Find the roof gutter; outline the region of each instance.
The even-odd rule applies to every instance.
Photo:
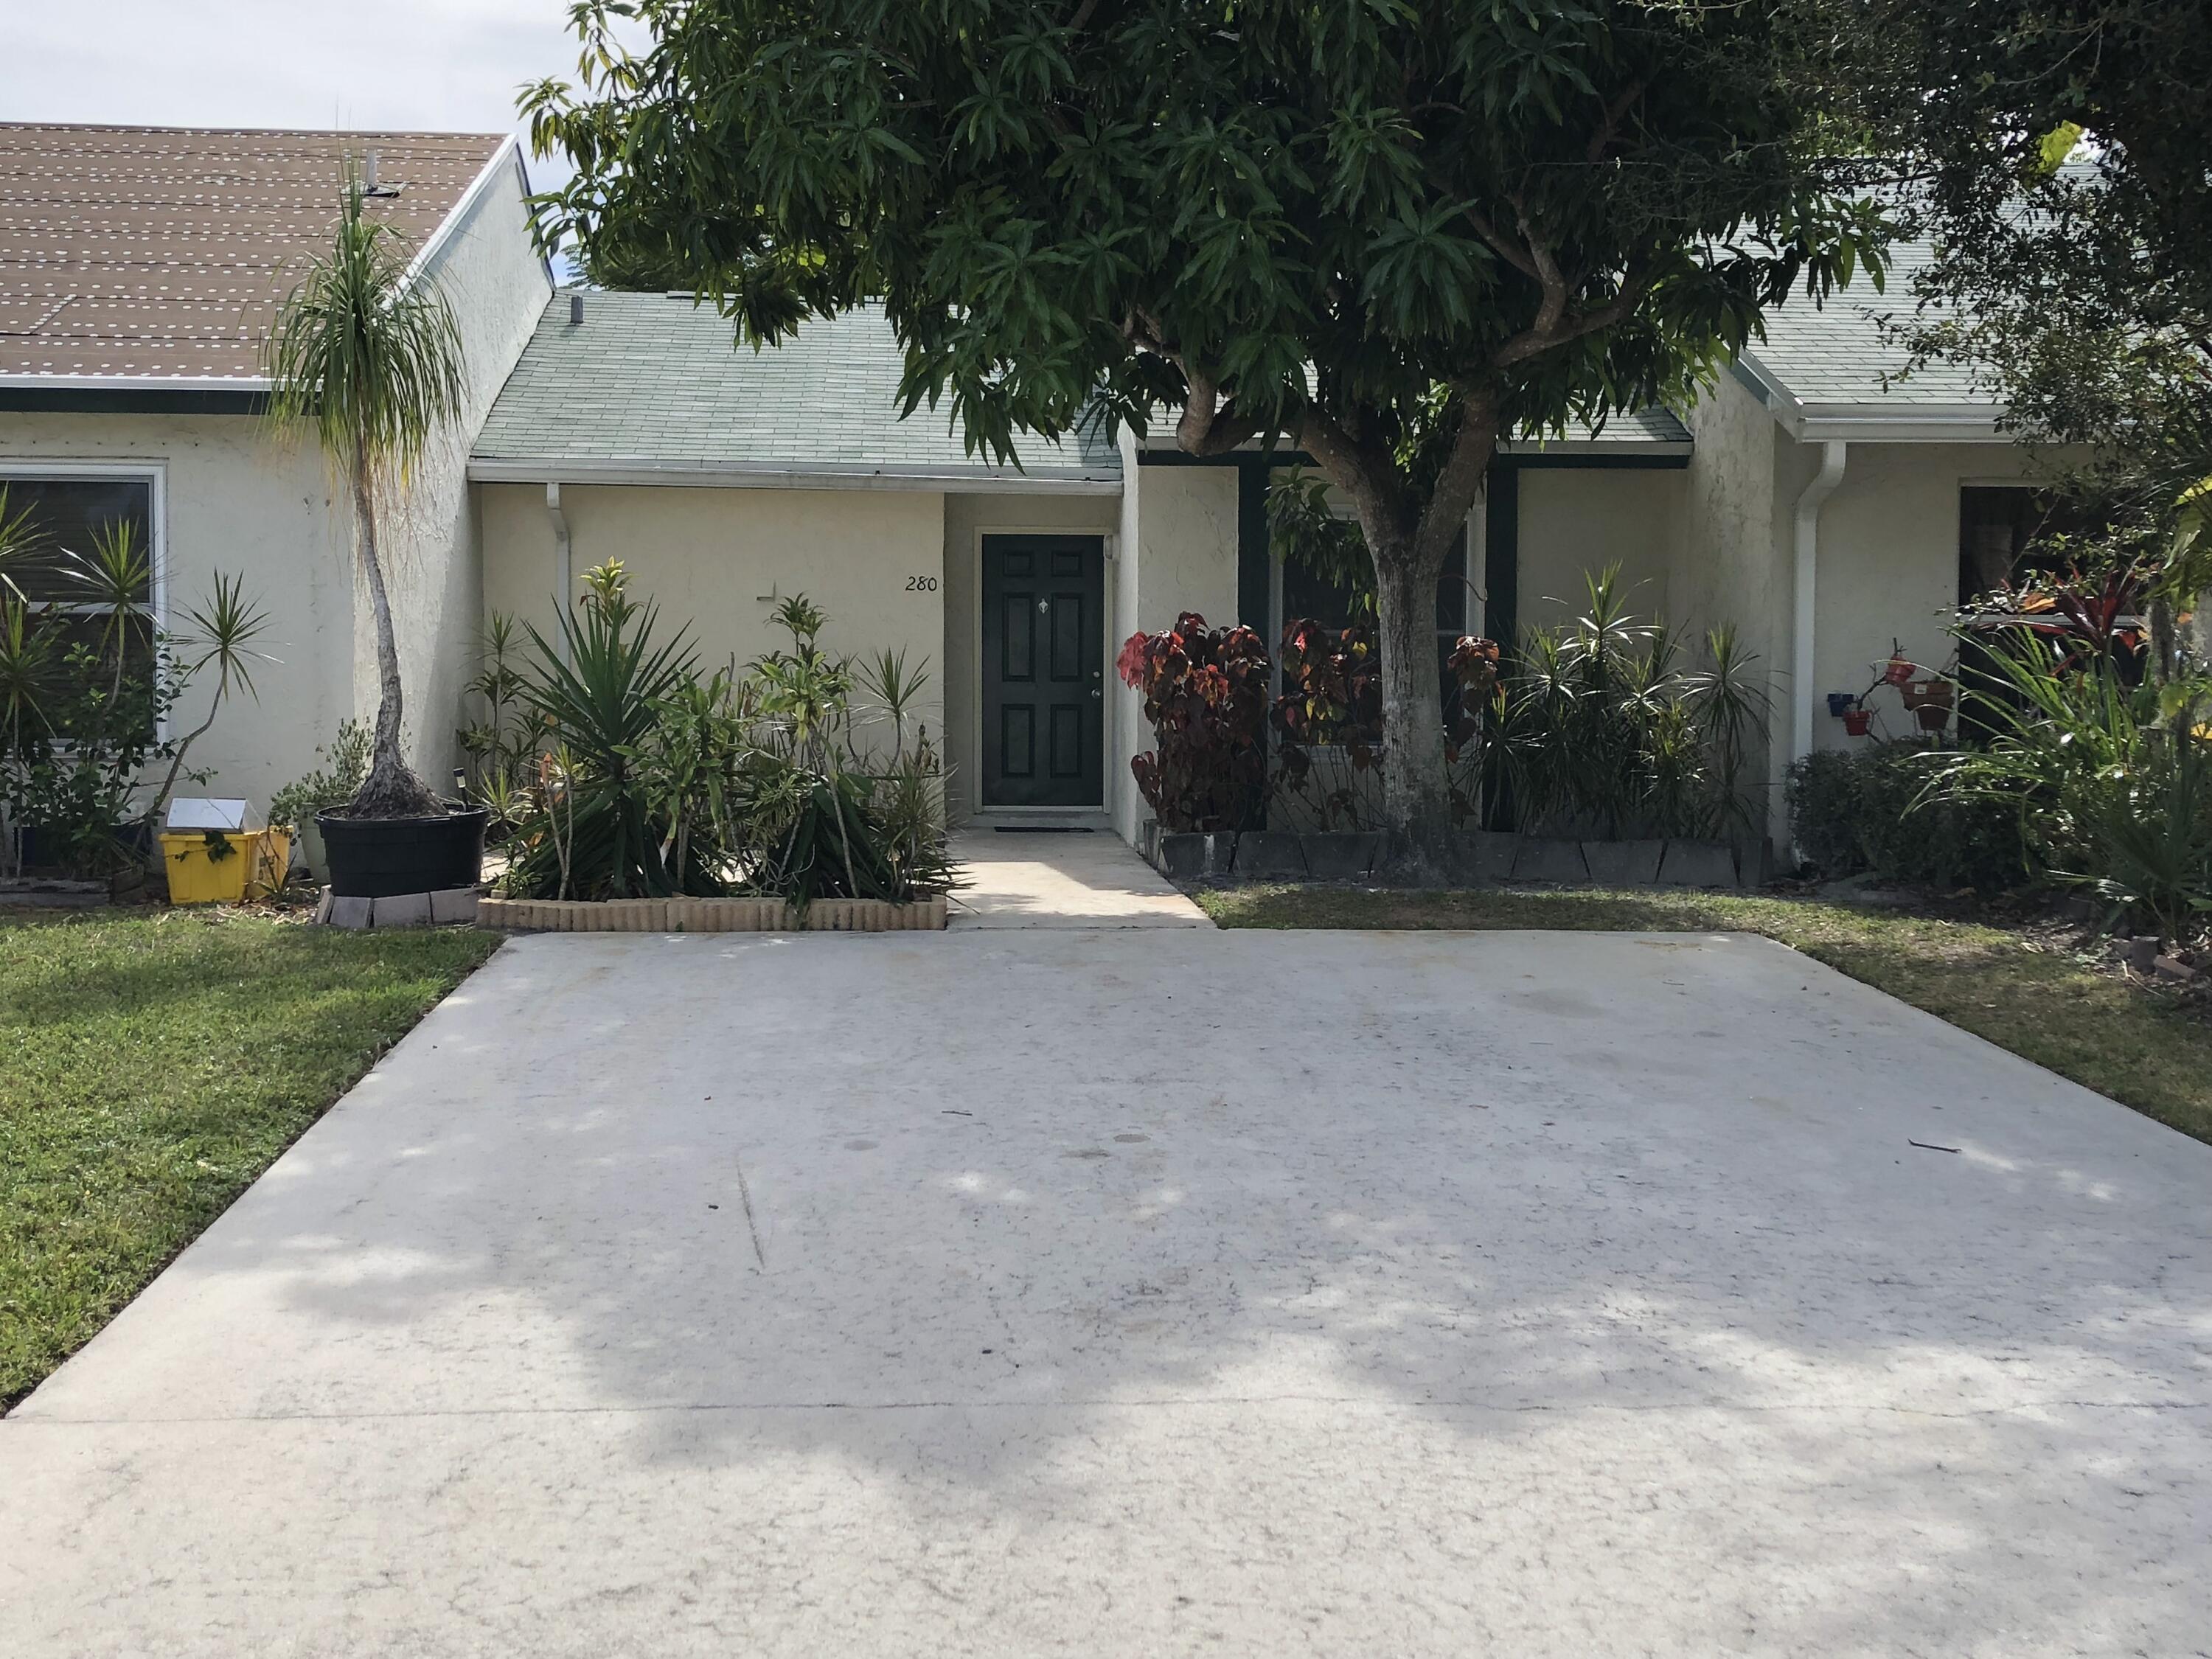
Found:
[[[1733,376],[1764,404],[1793,439],[1804,443],[1834,441],[1914,443],[2013,443],[2013,436],[1999,429],[2003,410],[1993,403],[1911,404],[1879,400],[1849,404],[1807,404],[1795,396],[1769,367],[1747,349],[1729,364]]]
[[[1818,532],[1820,511],[1844,479],[1849,447],[1845,441],[1832,439],[1823,443],[1820,468],[1796,500],[1794,518],[1791,653],[1788,673],[1790,714],[1788,760],[1792,766],[1810,753],[1813,746],[1814,700],[1812,680],[1814,667]]]
[[[868,489],[936,492],[1099,495],[1118,496],[1123,489],[1120,476],[1083,472],[1023,473],[945,468],[883,469],[856,464],[843,466],[830,463],[749,463],[683,465],[632,460],[518,459],[480,457],[471,460],[466,477],[473,483],[544,483],[556,477],[565,484],[663,487],[836,489]]]

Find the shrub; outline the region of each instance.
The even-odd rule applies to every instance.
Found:
[[[1131,760],[1133,778],[1163,830],[1173,832],[1233,831],[1253,826],[1264,802],[1267,785],[1266,724],[1268,710],[1268,658],[1260,637],[1248,627],[1209,629],[1202,616],[1186,611],[1167,632],[1132,635],[1117,657],[1116,670],[1124,683],[1143,693],[1145,716],[1153,727],[1156,748]]]
[[[866,897],[905,902],[948,891],[952,884],[940,770],[925,730],[907,736],[912,702],[927,673],[894,657],[860,669],[818,643],[825,617],[802,596],[786,600],[776,614],[793,641],[737,673],[723,671],[701,680],[682,634],[657,645],[655,611],[629,599],[619,563],[591,571],[579,614],[561,618],[563,651],[532,630],[533,660],[520,672],[520,694],[544,738],[505,890],[518,896],[596,898],[752,892],[776,895],[803,907],[817,897]],[[890,750],[863,742],[863,727],[886,720],[894,731]],[[856,712],[851,697],[856,684],[881,701]]]
[[[318,769],[278,790],[269,803],[268,820],[274,826],[296,828],[317,812],[346,805],[368,776],[373,734],[368,726],[356,718],[343,721],[331,744],[318,747],[317,753],[323,763]]]
[[[254,691],[251,669],[268,618],[247,597],[239,580],[217,571],[209,600],[187,613],[194,632],[169,634],[158,629],[150,605],[152,566],[127,521],[94,527],[88,550],[54,547],[23,510],[12,510],[0,485],[0,815],[9,831],[0,841],[0,866],[29,860],[78,876],[108,877],[143,859],[143,833],[158,820],[178,781],[206,775],[185,769],[186,756],[236,690]],[[216,681],[204,720],[178,736],[162,734],[193,683],[211,670]],[[37,560],[65,583],[63,600],[33,601],[9,569]]]
[[[2212,731],[2203,723],[2212,700],[2212,678],[2185,673],[2161,684],[2132,681],[2131,665],[2118,652],[2080,652],[2022,629],[1985,658],[1994,690],[1982,700],[1995,730],[1986,748],[1949,756],[1937,771],[1936,789],[1946,801],[2008,811],[2020,825],[2036,859],[2059,881],[2087,889],[2170,938],[2194,933],[2212,906]]]
[[[1279,653],[1284,689],[1270,708],[1269,722],[1278,746],[1271,792],[1274,799],[1293,800],[1310,811],[1322,829],[1376,830],[1384,826],[1380,768],[1384,737],[1379,664],[1370,631],[1363,625],[1332,629],[1310,617],[1286,623]],[[1452,696],[1445,736],[1447,787],[1455,823],[1479,820],[1482,811],[1486,741],[1498,684],[1498,650],[1492,641],[1460,638],[1443,665],[1444,684]]]
[[[1571,836],[1717,836],[1751,830],[1759,820],[1756,803],[1744,786],[1751,757],[1771,703],[1764,677],[1726,625],[1707,634],[1705,668],[1685,670],[1679,645],[1665,625],[1631,615],[1621,593],[1618,566],[1589,577],[1586,610],[1565,628],[1530,629],[1512,666],[1497,732],[1499,769],[1510,787],[1523,830]]]
[[[2004,794],[1942,789],[1942,768],[1957,757],[1906,741],[1814,752],[1792,766],[1785,789],[1797,848],[1810,862],[1832,878],[1868,872],[1883,881],[1989,892],[2008,890],[2032,881],[2037,873],[2023,830],[2019,799]]]

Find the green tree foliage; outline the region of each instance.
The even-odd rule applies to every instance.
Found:
[[[806,319],[879,298],[906,349],[905,408],[947,404],[973,449],[1010,457],[1023,434],[1060,434],[1089,418],[1139,428],[1167,422],[1184,451],[1211,456],[1255,441],[1300,448],[1352,504],[1375,569],[1391,820],[1419,848],[1439,845],[1449,819],[1438,708],[1430,611],[1435,581],[1501,434],[1637,407],[1683,388],[1754,332],[1760,311],[1800,283],[1823,294],[1876,253],[1879,222],[1807,89],[1808,37],[1790,0],[584,0],[581,85],[543,84],[525,96],[536,143],[574,163],[574,182],[546,200],[548,233],[575,240],[590,269],[640,272],[711,297],[750,342],[778,340]],[[634,55],[611,32],[617,23],[649,37]]]
[[[1911,178],[1939,257],[1918,283],[1924,303],[1910,331],[1920,354],[1979,366],[2018,430],[2034,440],[2094,447],[2097,459],[2075,482],[2141,538],[2146,525],[2170,546],[2191,520],[2185,494],[2212,472],[2212,8],[2165,0],[1887,0],[1858,14],[1889,43],[1888,107],[1880,114]],[[2184,587],[2212,576],[2212,538],[2195,569],[2176,573]]]

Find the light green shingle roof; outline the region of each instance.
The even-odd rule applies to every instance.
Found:
[[[1801,293],[1765,316],[1765,341],[1754,340],[1744,356],[1802,404],[1875,406],[1906,410],[1935,406],[1994,406],[1995,399],[1966,368],[1933,362],[1884,387],[1884,375],[1900,376],[1909,365],[1909,352],[1884,337],[1880,319],[1887,316],[1909,325],[1915,309],[1913,277],[1933,260],[1933,248],[1926,242],[1900,242],[1891,246],[1884,291],[1877,291],[1863,275],[1818,307]]]
[[[1692,436],[1676,416],[1663,406],[1653,405],[1637,411],[1612,415],[1600,428],[1578,419],[1570,419],[1562,433],[1525,431],[1506,446],[1518,453],[1554,448],[1568,453],[1595,446],[1691,445]]]
[[[1018,441],[1023,469],[997,466],[966,453],[945,405],[900,419],[896,394],[903,354],[878,306],[804,325],[793,340],[758,352],[734,343],[732,324],[686,296],[594,292],[584,295],[584,322],[572,325],[568,293],[556,294],[486,420],[474,447],[471,471],[480,475],[559,477],[620,472],[669,477],[761,474],[869,481],[941,482],[941,486],[1119,487],[1120,459],[1112,444],[1092,436]]]

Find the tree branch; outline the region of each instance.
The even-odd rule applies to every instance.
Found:
[[[1551,246],[1536,236],[1530,228],[1525,207],[1517,197],[1511,198],[1520,232],[1526,242],[1533,266],[1533,272],[1541,287],[1543,297],[1530,334],[1547,337],[1558,328],[1568,302],[1567,283]]]
[[[1345,491],[1360,523],[1370,557],[1407,547],[1413,528],[1408,505],[1391,455],[1357,438],[1345,425],[1316,409],[1308,408],[1295,434],[1301,448],[1312,457],[1326,477]]]
[[[1652,278],[1647,274],[1631,275],[1611,301],[1571,317],[1556,314],[1549,319],[1549,327],[1541,311],[1535,325],[1503,343],[1492,356],[1492,366],[1503,369],[1624,319],[1640,304],[1650,290]]]
[[[1593,165],[1601,161],[1605,150],[1617,133],[1621,121],[1646,89],[1646,82],[1639,79],[1632,82],[1604,112],[1599,127],[1593,134],[1586,149],[1586,160]]]
[[[1227,453],[1263,433],[1267,426],[1259,419],[1236,412],[1233,393],[1224,402],[1218,382],[1193,368],[1177,348],[1168,343],[1157,320],[1141,311],[1133,311],[1123,324],[1122,333],[1134,346],[1175,363],[1182,373],[1188,388],[1183,410],[1176,426],[1177,447],[1193,456],[1208,457]]]
[[[1224,403],[1217,383],[1184,362],[1181,363],[1188,390],[1183,410],[1176,427],[1177,444],[1186,453],[1203,457],[1225,453],[1261,434],[1261,422],[1235,412],[1233,395]]]
[[[1462,407],[1461,422],[1450,452],[1438,474],[1414,532],[1413,547],[1417,559],[1425,565],[1440,568],[1482,489],[1499,436],[1500,413],[1498,395],[1492,389],[1459,386]]]
[[[1461,210],[1481,240],[1509,264],[1533,279],[1540,280],[1537,268],[1526,250],[1515,245],[1471,205],[1466,205]]]

